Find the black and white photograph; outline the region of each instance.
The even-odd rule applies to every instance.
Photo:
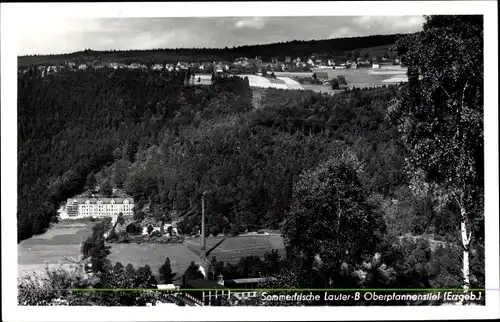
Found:
[[[424,319],[457,316],[499,318],[498,213],[498,65],[496,1],[379,2],[324,2],[114,3],[2,4],[2,280],[13,286],[1,296],[14,306],[8,317],[21,320],[81,320],[83,311],[106,307],[114,316],[86,316],[98,320],[159,319],[163,320],[330,319],[334,312],[344,312],[337,318],[373,319],[368,310],[362,318],[358,306],[381,312],[405,312]],[[267,313],[276,308],[304,311],[274,317]],[[37,312],[55,312],[50,317]]]

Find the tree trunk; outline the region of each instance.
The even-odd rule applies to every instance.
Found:
[[[470,263],[469,259],[470,247],[471,234],[470,230],[468,226],[467,213],[462,204],[460,206],[461,224],[461,233],[463,250],[462,267],[463,284],[462,284],[464,292],[468,292],[470,288]],[[461,304],[466,305],[467,304],[465,300]]]

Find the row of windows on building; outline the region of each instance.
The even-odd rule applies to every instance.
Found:
[[[76,216],[80,214],[85,215],[101,215],[99,214],[106,215],[117,214],[121,212],[125,215],[129,215],[132,214],[133,205],[117,205],[109,206],[111,205],[103,206],[98,205],[96,208],[94,205],[80,205],[76,206],[67,206],[67,212],[69,216]]]

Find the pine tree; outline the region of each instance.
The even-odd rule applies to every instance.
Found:
[[[160,277],[160,281],[166,284],[172,284],[173,282],[173,275],[170,261],[169,257],[167,257],[164,264],[160,267],[159,272]]]

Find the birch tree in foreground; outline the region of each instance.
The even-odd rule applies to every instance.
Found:
[[[463,248],[462,257],[463,290],[468,291],[471,284],[470,261],[469,255],[474,243],[483,243],[484,229],[484,210],[483,199],[484,191],[483,108],[483,16],[427,16],[421,32],[403,38],[398,41],[397,50],[401,56],[402,62],[408,69],[409,82],[403,90],[401,98],[391,114],[398,121],[411,155],[410,164],[425,171],[427,181],[440,187],[445,201],[454,205],[456,216],[457,235]]]

